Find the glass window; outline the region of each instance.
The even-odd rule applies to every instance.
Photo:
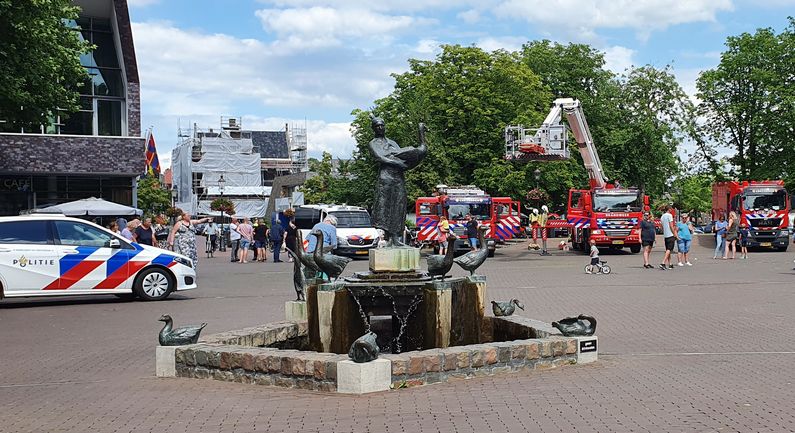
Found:
[[[115,43],[114,42],[113,33],[101,33],[93,32],[93,43],[96,47],[93,53],[93,57],[96,63],[96,66],[118,68],[119,66]]]
[[[368,213],[364,211],[339,211],[329,213],[337,218],[337,228],[367,228],[372,227],[371,219]]]
[[[594,194],[594,202],[593,206],[595,211],[604,212],[625,212],[640,211],[642,208],[642,200],[639,192],[635,192],[631,193],[617,193],[615,194],[599,193]]]
[[[0,244],[49,244],[48,227],[47,229],[48,221],[40,220],[42,221],[13,221],[0,223]]]
[[[113,136],[121,136],[122,130],[121,121],[122,123],[122,101],[112,100],[97,100],[98,135]]]
[[[103,96],[112,96],[123,97],[123,87],[121,73],[119,70],[106,69],[88,68],[93,84],[94,95]]]
[[[109,19],[99,18],[92,18],[92,30],[95,32],[111,32],[111,25]]]
[[[61,134],[84,135],[93,135],[93,113],[89,111],[80,111],[70,115],[68,119],[62,120],[63,126],[60,128]]]
[[[116,238],[110,233],[86,224],[70,221],[54,221],[57,235],[60,241],[61,245],[79,246],[110,247],[110,240]]]
[[[320,215],[321,213],[319,209],[307,208],[300,207],[296,209],[295,220],[296,228],[309,230],[316,224],[320,222]]]

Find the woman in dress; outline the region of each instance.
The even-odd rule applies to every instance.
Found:
[[[726,234],[726,244],[723,259],[735,259],[736,253],[736,247],[738,236],[738,219],[736,214],[733,210],[729,214],[728,222],[728,226]],[[729,251],[733,254],[729,258]]]
[[[180,219],[174,225],[169,235],[168,242],[168,246],[173,248],[175,252],[189,257],[192,261],[195,269],[197,266],[198,257],[196,247],[196,238],[194,225],[207,222],[211,219],[205,218],[197,220],[191,220],[190,214],[183,212]]]
[[[168,220],[165,215],[160,214],[155,217],[155,222],[154,227],[155,235],[157,242],[157,247],[163,249],[168,249],[169,235],[169,230],[167,226]]]

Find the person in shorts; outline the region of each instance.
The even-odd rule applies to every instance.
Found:
[[[471,250],[474,251],[478,248],[478,232],[479,224],[475,217],[471,214],[467,214],[466,233]]]
[[[599,265],[600,261],[598,248],[594,239],[591,239],[590,242],[591,247],[590,250],[590,268],[585,273],[589,274],[593,273],[594,267],[595,266]]]
[[[673,269],[673,265],[671,263],[671,256],[675,246],[677,237],[676,234],[676,227],[674,223],[673,216],[674,208],[670,205],[666,205],[663,213],[660,219],[663,231],[665,250],[663,262],[659,266],[661,270]]]
[[[446,216],[442,215],[437,226],[438,234],[437,240],[439,244],[439,254],[445,255],[448,247],[448,233],[450,232],[449,223]]]
[[[740,238],[741,252],[741,259],[747,259],[748,248],[750,241],[750,234],[748,226],[744,222],[740,226],[739,234]]]
[[[691,262],[689,262],[689,254],[694,228],[687,213],[681,213],[681,221],[676,225],[677,231],[678,262],[678,266],[692,266]]]
[[[653,270],[654,266],[650,264],[650,254],[656,238],[656,229],[650,213],[649,211],[644,211],[643,218],[640,224],[641,232],[641,240],[643,251],[644,268]]]

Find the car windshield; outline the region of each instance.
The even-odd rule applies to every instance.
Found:
[[[366,211],[336,211],[328,213],[337,218],[337,228],[367,228],[372,227],[370,216]]]
[[[449,219],[456,220],[461,220],[466,217],[467,213],[471,213],[477,220],[486,220],[490,219],[490,205],[485,203],[481,204],[460,204],[451,204],[448,209],[448,213]]]
[[[639,192],[624,192],[620,193],[596,193],[594,196],[594,202],[593,207],[595,211],[604,212],[623,212],[640,211],[642,207],[641,196]]]
[[[779,210],[786,208],[786,192],[783,190],[778,190],[774,192],[761,192],[752,190],[744,195],[743,205],[745,210],[762,210],[766,209]]]

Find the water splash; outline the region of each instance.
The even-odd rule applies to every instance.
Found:
[[[389,298],[392,304],[394,316],[398,321],[400,325],[398,335],[393,338],[395,349],[395,353],[402,353],[402,337],[405,331],[408,321],[408,319],[414,312],[423,298],[421,293],[414,296],[410,304],[406,314],[402,316],[398,314],[397,304],[396,306],[395,298],[382,287],[379,289],[385,297]]]
[[[351,296],[352,296],[358,307],[359,312],[364,324],[365,328],[365,334],[370,333],[370,322],[366,314],[363,309],[362,305],[359,299],[353,292],[349,287],[347,290]]]

